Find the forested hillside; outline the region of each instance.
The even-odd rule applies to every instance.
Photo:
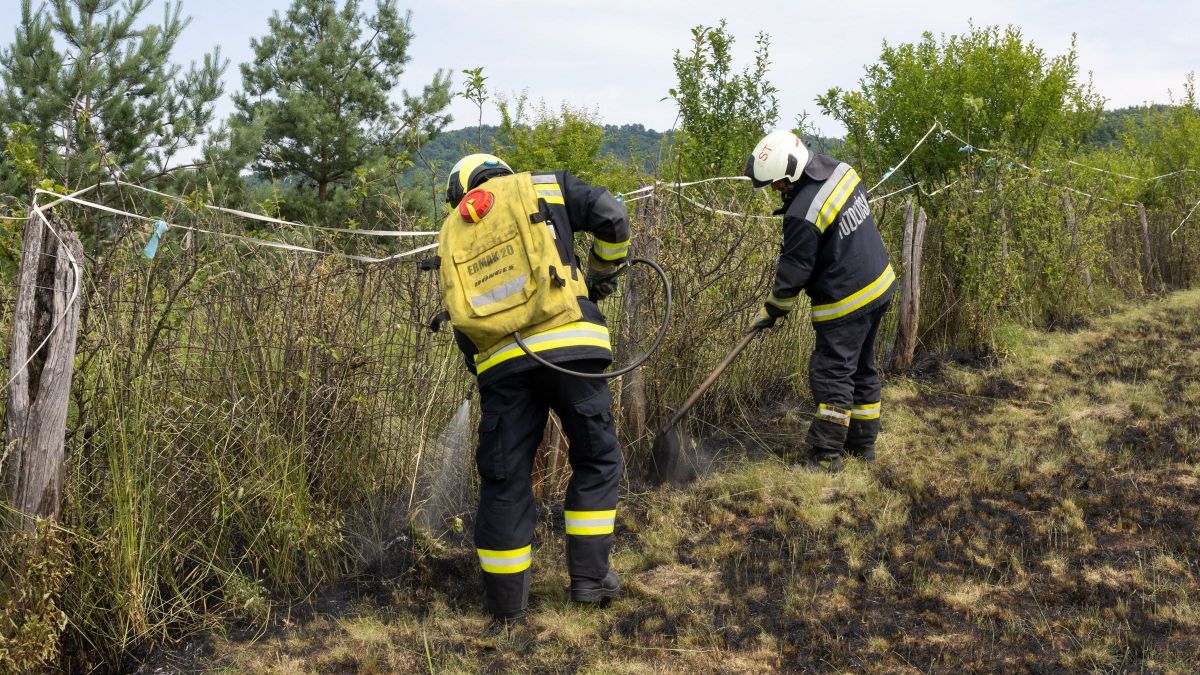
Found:
[[[637,167],[650,175],[654,172],[657,164],[669,149],[664,143],[670,143],[670,134],[649,129],[640,124],[615,125],[601,124],[603,132],[599,156],[610,158],[620,163]],[[457,159],[472,152],[489,151],[495,147],[500,128],[492,124],[480,127],[464,127],[443,131],[420,150],[439,175],[445,175]],[[1166,112],[1169,106],[1155,105],[1150,107],[1131,107],[1104,110],[1096,127],[1084,136],[1084,143],[1097,148],[1121,147],[1125,133],[1141,128],[1151,116]],[[805,133],[805,140],[816,150],[835,154],[841,139]],[[421,169],[414,167],[405,176],[405,184],[410,185],[419,180]]]
[[[663,151],[663,142],[669,142],[669,134],[647,129],[642,124],[614,125],[599,125],[603,132],[599,154],[620,163],[638,167],[651,174]],[[491,125],[481,127],[468,127],[444,131],[422,148],[422,153],[440,175],[446,175],[453,164],[461,157],[472,152],[489,151],[494,147],[500,127]],[[481,133],[483,141],[482,147],[479,142]]]
[[[1172,106],[1159,104],[1144,106],[1136,106],[1105,110],[1095,128],[1084,135],[1084,142],[1097,149],[1119,147],[1125,144],[1126,140],[1131,134],[1136,137],[1138,131],[1147,124],[1152,123],[1156,116],[1168,113]]]

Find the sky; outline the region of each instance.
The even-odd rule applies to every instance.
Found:
[[[918,41],[924,31],[949,34],[966,32],[970,20],[977,25],[1014,24],[1050,55],[1065,53],[1075,32],[1082,73],[1092,72],[1097,90],[1115,107],[1168,101],[1168,90],[1178,92],[1188,72],[1200,69],[1200,44],[1194,28],[1200,24],[1200,3],[1194,0],[1123,2],[983,0],[888,2],[845,0],[839,2],[694,0],[673,3],[653,0],[566,0],[554,3],[526,0],[400,2],[412,12],[412,58],[401,86],[417,91],[441,68],[453,72],[456,88],[463,83],[462,69],[483,66],[491,92],[512,98],[523,92],[554,107],[563,102],[595,110],[606,124],[640,123],[660,131],[673,126],[676,112],[671,100],[662,100],[674,82],[672,55],[690,44],[692,26],[714,25],[724,18],[737,41],[733,52],[738,69],[752,60],[755,34],[763,30],[772,37],[770,78],[778,89],[782,125],[790,125],[804,111],[825,135],[841,135],[839,124],[821,115],[813,99],[833,86],[854,88],[865,66],[877,60],[883,40],[893,43]],[[183,0],[183,11],[193,18],[174,54],[184,65],[218,46],[231,63],[223,79],[227,94],[218,107],[218,118],[232,111],[227,92],[239,89],[242,81],[236,64],[251,59],[250,39],[266,33],[268,16],[287,7],[289,0]],[[0,0],[0,44],[9,45],[19,17],[18,0]],[[474,125],[477,114],[472,104],[457,98],[450,129]],[[166,0],[154,0],[146,19],[160,20]],[[498,122],[494,105],[485,108],[484,123]]]

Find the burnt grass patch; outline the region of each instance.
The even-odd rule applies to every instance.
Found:
[[[929,476],[914,481],[912,468],[882,462],[871,469],[873,479],[905,500],[909,515],[901,534],[882,538],[865,507],[852,497],[839,500],[840,511],[828,526],[816,532],[790,521],[787,501],[765,512],[757,502],[720,501],[731,524],[680,544],[675,563],[696,567],[713,564],[718,571],[723,597],[687,615],[687,621],[708,623],[729,652],[752,650],[767,641],[774,646],[779,670],[842,669],[877,671],[927,670],[1049,672],[1084,670],[1138,670],[1146,672],[1190,672],[1200,666],[1197,583],[1200,566],[1200,482],[1196,477],[1200,416],[1195,406],[1174,393],[1200,378],[1200,369],[1185,357],[1200,345],[1200,312],[1191,307],[1185,317],[1167,311],[1104,336],[1050,367],[1038,398],[1086,392],[1090,400],[1103,401],[1097,389],[1108,382],[1160,385],[1165,393],[1159,413],[1122,415],[1107,419],[1102,458],[1085,458],[1073,421],[1055,419],[1049,405],[1038,406],[1035,420],[1006,420],[1002,406],[1030,404],[1026,383],[989,370],[988,364],[958,358],[928,359],[912,380],[921,397],[910,409],[929,435],[951,445],[982,438],[1018,440],[1031,448],[1026,467],[990,466],[989,472],[1007,472],[1006,489],[980,491],[971,484]],[[642,603],[633,615],[620,617],[614,627],[625,639],[669,645],[681,631],[669,608]],[[979,372],[968,389],[947,376],[948,364]],[[952,469],[970,474],[999,459],[955,460]]]
[[[626,594],[603,611],[580,611],[550,587],[565,579],[561,508],[547,506],[536,534],[534,615],[555,617],[503,640],[473,634],[483,610],[469,533],[436,548],[405,550],[377,570],[379,580],[350,587],[309,613],[352,620],[364,605],[415,648],[415,663],[425,670],[424,639],[435,670],[478,672],[1011,672],[1015,673],[1102,672],[1188,673],[1200,671],[1200,384],[1200,300],[1100,321],[1047,339],[1073,341],[1047,364],[1027,368],[961,354],[923,360],[914,375],[891,382],[884,404],[904,427],[888,433],[876,464],[851,462],[840,477],[789,467],[778,456],[804,435],[807,419],[782,405],[764,407],[757,429],[729,429],[709,442],[721,449],[719,467],[684,490],[634,484],[620,505],[614,549]],[[230,660],[206,643],[196,652]]]

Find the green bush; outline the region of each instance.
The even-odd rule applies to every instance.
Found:
[[[55,665],[59,658],[59,640],[68,622],[63,601],[63,588],[73,569],[72,561],[67,552],[67,538],[46,521],[39,521],[35,530],[16,529],[5,534],[0,540],[0,672],[37,672]]]

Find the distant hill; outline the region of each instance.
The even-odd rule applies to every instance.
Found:
[[[605,125],[601,153],[623,163],[633,163],[647,173],[653,173],[663,140],[669,138],[671,131],[660,132],[640,124],[619,125]],[[476,126],[445,131],[422,149],[422,154],[437,170],[439,176],[444,176],[458,159],[464,155],[480,151],[491,152],[498,127],[492,125],[483,125],[482,134]],[[813,149],[819,152],[829,152],[840,146],[840,139],[815,137],[805,139]],[[411,185],[413,180],[428,180],[419,159],[413,159],[418,164],[404,176],[404,184]]]
[[[1098,148],[1117,147],[1122,144],[1122,134],[1130,129],[1143,126],[1147,112],[1159,113],[1169,110],[1171,106],[1163,104],[1156,104],[1151,106],[1133,106],[1109,110],[1105,110],[1102,114],[1101,122],[1097,128],[1085,136],[1084,140],[1085,144]]]
[[[601,152],[621,162],[635,163],[645,170],[651,171],[657,157],[659,144],[671,132],[659,132],[639,124],[605,125]],[[498,127],[492,125],[484,125],[482,129],[482,145],[480,131],[476,126],[442,132],[422,150],[422,154],[437,170],[439,175],[444,176],[458,159],[464,155],[480,151],[491,152]],[[424,167],[418,166],[411,172],[423,172]]]

